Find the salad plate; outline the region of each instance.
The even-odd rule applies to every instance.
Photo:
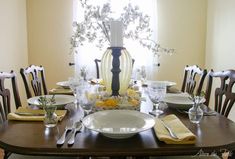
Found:
[[[74,102],[75,99],[74,96],[68,95],[55,95],[54,98],[55,98],[55,102],[52,105],[56,106],[60,108],[65,106],[67,104]],[[49,99],[50,97],[51,99],[53,95],[45,95],[41,96],[36,96],[28,99],[27,102],[31,105],[37,106],[37,107],[41,108],[41,106],[39,100],[40,97],[45,97]]]
[[[170,108],[172,108],[186,110],[190,109],[193,105],[194,104],[192,100],[190,98],[189,94],[185,93],[175,94],[167,93],[163,100]],[[204,97],[200,102],[201,104],[205,102],[205,101]]]
[[[175,82],[169,81],[149,81],[151,80],[147,81],[145,85],[148,85],[154,82],[165,83],[167,87],[175,86],[177,84]]]
[[[71,88],[69,86],[69,81],[60,81],[62,82],[57,82],[56,85],[60,86],[66,89],[67,89]]]

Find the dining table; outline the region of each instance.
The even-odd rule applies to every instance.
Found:
[[[63,133],[69,120],[80,120],[82,116],[81,107],[71,106],[63,120],[58,123],[56,127],[50,128],[46,128],[42,122],[30,121],[18,121],[8,120],[0,126],[0,147],[6,151],[19,154],[30,155],[61,156],[71,157],[74,156],[86,157],[91,156],[104,156],[117,157],[132,156],[137,157],[160,156],[194,155],[201,151],[208,153],[217,152],[219,153],[224,150],[231,151],[231,152],[235,150],[235,123],[229,119],[217,113],[216,115],[210,116],[204,116],[199,124],[195,124],[190,122],[188,115],[177,110],[168,107],[164,110],[164,114],[160,116],[165,116],[171,114],[175,114],[192,133],[196,135],[196,140],[195,144],[167,144],[159,140],[156,135],[153,128],[138,133],[130,138],[120,139],[114,139],[103,136],[101,133],[90,130],[84,127],[77,133],[74,145],[67,145],[68,138],[63,145],[56,145],[57,141]],[[148,113],[152,108],[152,104],[148,97],[145,93],[142,93],[144,99],[141,103],[140,112]],[[72,135],[71,131],[68,136]]]

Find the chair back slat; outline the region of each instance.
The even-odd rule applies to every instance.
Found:
[[[30,66],[24,69],[25,68],[21,68],[20,73],[22,77],[24,84],[26,92],[27,98],[31,98],[33,95],[34,92],[34,96],[47,95],[48,93],[45,79],[45,75],[44,68],[41,66],[30,65]],[[31,87],[30,85],[31,83]],[[33,94],[32,92],[33,90]]]

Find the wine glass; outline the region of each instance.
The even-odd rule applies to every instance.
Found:
[[[149,112],[152,114],[156,116],[158,116],[162,114],[163,112],[163,110],[160,110],[159,107],[160,102],[162,101],[166,94],[166,83],[164,82],[152,82],[148,87],[148,94],[150,99],[153,103],[153,108],[152,112]]]
[[[69,77],[68,81],[70,89],[71,89],[75,98],[75,99],[74,103],[77,104],[77,88],[81,83],[78,78],[73,77]]]
[[[79,93],[79,103],[82,108],[84,111],[84,116],[88,115],[92,110],[92,109],[96,102],[97,96],[97,94],[94,87],[91,85],[85,85],[87,86],[83,86],[81,90],[80,89],[81,93],[80,95]]]
[[[145,66],[141,66],[140,72],[141,80],[140,78],[142,85],[146,84],[147,75],[146,71]]]

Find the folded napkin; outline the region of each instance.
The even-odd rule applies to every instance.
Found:
[[[9,113],[7,117],[9,121],[10,120],[29,121],[43,121],[44,119],[44,115],[42,114],[45,114],[45,111],[41,109],[35,110],[28,107],[20,107],[14,112],[16,113]],[[56,110],[56,114],[57,114],[58,121],[61,121],[64,117],[66,114],[67,110]],[[20,114],[21,112],[21,115],[18,115]],[[18,112],[19,114],[17,114]]]
[[[55,89],[51,89],[49,92],[49,94],[60,94],[73,95],[73,93],[71,89],[57,88],[53,88]]]
[[[156,135],[160,141],[162,141],[168,144],[194,144],[196,141],[196,137],[176,116],[172,114],[173,115],[168,115],[160,119],[156,118],[156,123],[154,127],[154,128]],[[171,137],[169,133],[163,124],[162,121],[168,126],[169,126],[179,139],[175,139]]]

